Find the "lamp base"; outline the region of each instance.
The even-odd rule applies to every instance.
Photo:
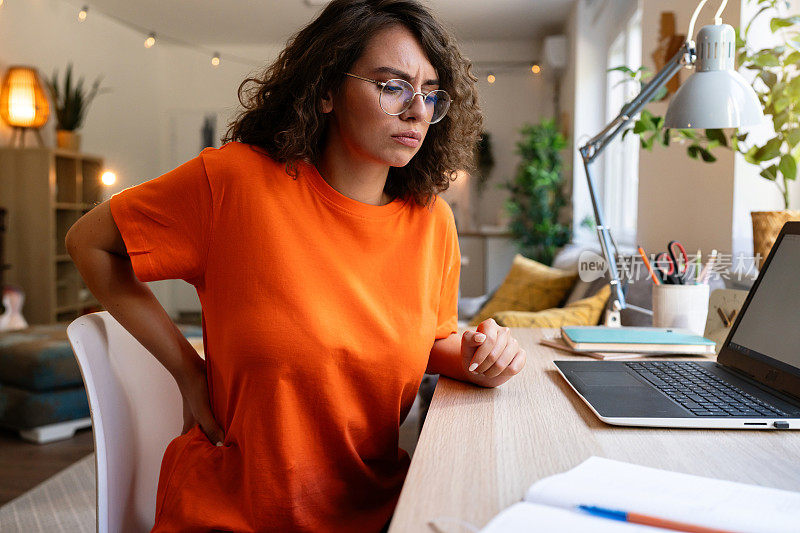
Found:
[[[604,325],[608,327],[621,327],[621,318],[619,310],[612,310],[610,309],[606,311]]]
[[[32,129],[37,138],[40,147],[44,147],[44,143],[40,132],[38,128],[30,128],[26,127],[13,126],[13,128],[11,139],[9,143],[9,147],[15,147],[18,141],[20,149],[25,147],[24,141],[24,137],[27,130]]]

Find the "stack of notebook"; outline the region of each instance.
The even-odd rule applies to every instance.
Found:
[[[645,327],[567,326],[561,327],[561,336],[543,339],[541,343],[549,346],[599,359],[621,359],[651,355],[669,354],[674,355],[715,355],[715,342],[684,329]]]

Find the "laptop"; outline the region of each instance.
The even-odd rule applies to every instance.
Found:
[[[601,421],[616,425],[665,427],[764,429],[800,429],[800,269],[800,222],[787,222],[783,227],[744,303],[715,361],[660,360],[656,361],[555,361],[556,369]]]

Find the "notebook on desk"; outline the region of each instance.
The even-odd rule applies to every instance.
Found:
[[[589,506],[626,511],[687,524],[728,531],[759,533],[788,533],[797,531],[797,511],[800,507],[800,493],[756,486],[662,470],[599,457],[591,457],[571,470],[541,479],[528,489],[523,500],[502,511],[482,529],[480,533],[526,533],[534,530],[543,533],[654,533],[665,529],[597,517],[580,510],[578,506]]]
[[[645,426],[710,428],[800,429],[800,328],[797,324],[800,316],[800,275],[796,266],[800,264],[800,222],[788,222],[784,226],[745,301],[715,361],[645,361],[627,362],[605,361],[555,361],[556,367],[572,388],[600,419],[611,424]]]
[[[562,339],[574,349],[580,351],[627,352],[650,353],[668,353],[702,355],[715,355],[715,342],[695,334],[688,330],[675,328],[641,327],[576,326],[563,326],[561,329]]]

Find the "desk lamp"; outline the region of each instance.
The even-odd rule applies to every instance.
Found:
[[[735,51],[736,47],[734,30],[730,25],[722,23],[721,14],[728,1],[724,0],[715,15],[715,24],[704,26],[698,33],[699,49],[691,39],[698,14],[707,0],[701,0],[691,19],[686,41],[681,48],[653,78],[641,90],[637,97],[623,107],[620,113],[599,133],[579,149],[583,162],[594,213],[599,240],[603,256],[608,266],[612,291],[612,305],[606,314],[605,325],[620,326],[620,310],[627,308],[649,313],[649,311],[627,303],[617,271],[615,257],[619,255],[617,244],[604,220],[594,187],[591,165],[607,146],[671,78],[683,68],[694,68],[695,72],[681,86],[670,102],[665,117],[665,128],[725,128],[754,125],[763,121],[763,115],[757,95],[744,78],[734,70]],[[609,253],[613,243],[614,254]]]

